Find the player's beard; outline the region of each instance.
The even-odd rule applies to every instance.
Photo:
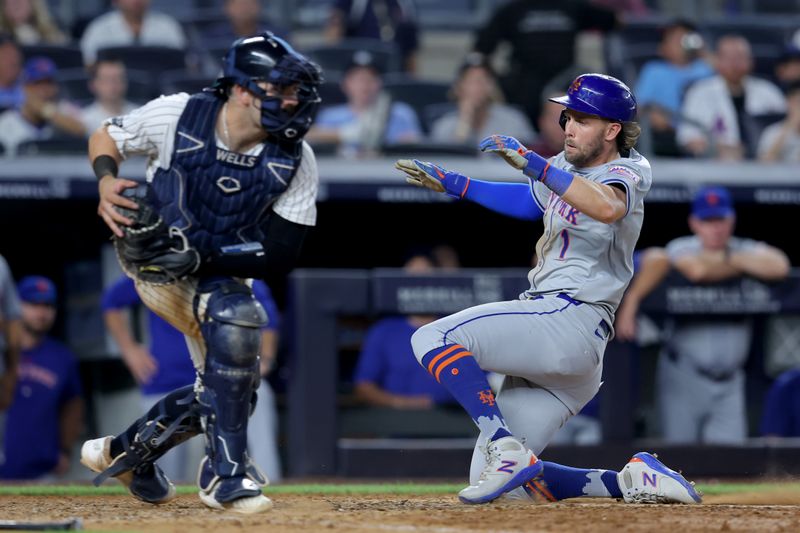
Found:
[[[566,143],[565,146],[565,152],[564,154],[566,161],[578,168],[585,167],[599,158],[603,150],[603,139],[602,135],[599,135],[589,143],[582,147],[572,144],[571,147],[576,150],[570,154],[570,153],[566,151]]]

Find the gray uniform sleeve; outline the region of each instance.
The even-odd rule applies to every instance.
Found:
[[[618,160],[609,166],[605,173],[597,181],[604,184],[613,185],[622,188],[626,194],[626,214],[630,212],[631,206],[636,205],[640,199],[645,195],[649,189],[649,184],[637,166],[627,164]]]
[[[763,242],[745,238],[731,237],[728,244],[728,247],[731,252],[748,252],[767,245]]]
[[[694,236],[688,236],[675,239],[669,242],[666,247],[666,251],[671,262],[674,261],[681,257],[698,254],[701,250],[701,246],[699,240]]]
[[[20,316],[20,304],[19,300],[9,266],[4,258],[0,255],[0,319],[7,320],[17,320]]]

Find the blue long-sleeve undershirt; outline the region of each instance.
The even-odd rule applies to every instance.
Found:
[[[522,183],[490,182],[471,179],[464,198],[470,200],[491,210],[515,218],[527,220],[538,220],[543,216],[543,212],[533,198],[531,188],[529,184]]]

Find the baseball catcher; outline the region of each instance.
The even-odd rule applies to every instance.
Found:
[[[322,80],[319,67],[269,32],[236,41],[224,56],[223,74],[211,87],[191,96],[184,93],[161,97],[124,116],[108,120],[90,139],[89,156],[99,183],[99,214],[114,234],[114,245],[122,268],[133,280],[144,304],[185,334],[198,375],[197,383],[171,392],[121,434],[87,441],[82,448],[82,463],[98,473],[96,484],[111,476],[123,483],[134,497],[153,504],[168,502],[176,494],[173,486],[155,462],[168,450],[195,435],[205,434],[206,452],[198,477],[200,499],[209,507],[243,513],[258,513],[269,509],[272,503],[260,490],[268,481],[246,451],[247,420],[257,400],[255,393],[259,377],[260,328],[265,324],[266,312],[254,298],[248,280],[253,277],[275,282],[292,268],[309,228],[315,224],[318,175],[314,154],[303,138],[311,125],[320,102],[318,88]],[[118,164],[133,153],[148,156],[146,185],[118,177]]]

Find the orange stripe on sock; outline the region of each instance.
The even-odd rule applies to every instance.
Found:
[[[455,361],[464,357],[472,356],[471,352],[465,351],[456,354],[441,363],[437,369],[434,378],[440,383],[440,375],[443,369]]]
[[[436,363],[449,354],[458,349],[465,349],[460,345],[454,345],[452,346],[436,356],[432,359],[428,366],[429,373],[434,374],[434,367]]]
[[[531,480],[530,483],[532,483],[537,490],[549,501],[556,501],[556,499],[545,485],[535,480]]]

